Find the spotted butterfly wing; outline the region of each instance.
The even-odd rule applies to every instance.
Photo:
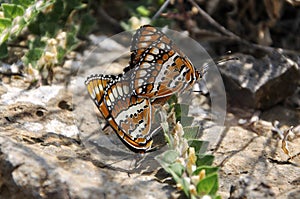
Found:
[[[133,95],[128,81],[121,80],[119,76],[92,75],[85,81],[89,94],[107,122],[113,129],[124,144],[130,149],[135,152],[146,152],[151,150],[152,142],[152,137],[149,133],[151,128],[151,107],[149,99],[139,98],[137,96]]]
[[[183,90],[189,85],[191,85],[200,77],[200,73],[196,71],[190,60],[176,47],[172,40],[168,38],[165,34],[158,29],[149,25],[146,25],[139,28],[133,37],[131,49],[132,53],[131,57],[130,66],[124,70],[132,80],[131,87],[135,89],[135,92],[139,97],[154,98],[166,97]]]

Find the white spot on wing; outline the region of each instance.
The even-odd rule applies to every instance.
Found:
[[[115,100],[115,99],[112,92],[111,94],[110,92],[109,97],[112,102],[116,101]]]
[[[143,77],[148,73],[144,70],[140,70],[139,72],[139,76],[142,77]]]
[[[111,106],[111,104],[110,100],[106,100],[106,104],[109,106]]]
[[[117,98],[118,96],[117,88],[120,86],[118,86],[112,90],[114,97]]]
[[[143,68],[147,68],[151,67],[151,64],[150,64],[146,62],[145,62],[143,63],[142,63],[141,67]]]
[[[149,45],[145,42],[141,42],[140,45],[140,47],[145,48]]]
[[[124,85],[123,88],[124,93],[127,94],[129,93],[129,87],[126,85]]]
[[[147,54],[145,60],[148,61],[152,61],[154,58],[154,56],[148,54],[148,56]]]
[[[151,36],[144,36],[144,41],[148,41],[151,40]]]
[[[103,88],[102,84],[98,84],[99,90],[103,91]]]
[[[122,88],[119,86],[118,85],[117,89],[120,96],[124,95],[123,94]]]
[[[142,86],[144,82],[144,80],[142,79],[138,79],[138,86]]]
[[[160,43],[156,46],[158,46],[158,48],[163,49],[165,49],[165,44],[164,43]]]
[[[159,54],[159,49],[155,48],[153,48],[151,52],[156,55]]]

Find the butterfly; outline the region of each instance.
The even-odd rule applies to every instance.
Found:
[[[89,94],[107,122],[113,129],[124,144],[130,149],[135,152],[147,152],[152,150],[152,137],[155,132],[151,132],[151,122],[154,106],[158,104],[162,105],[175,93],[183,90],[201,77],[201,73],[196,71],[190,60],[184,55],[166,35],[159,30],[149,25],[144,25],[133,35],[131,50],[131,59],[128,67],[125,68],[123,74],[117,76],[95,75],[88,77],[85,83]]]
[[[202,77],[203,73],[196,70],[189,59],[178,49],[171,39],[168,38],[163,32],[156,28],[149,25],[145,25],[138,29],[132,39],[131,52],[131,59],[128,67],[124,69],[124,73],[132,79],[131,86],[138,97],[151,98],[157,98],[170,96],[181,91],[194,84],[195,81]]]
[[[117,76],[109,75],[91,75],[85,82],[89,94],[107,122],[116,133],[122,142],[130,149],[135,152],[141,152],[143,153],[152,150],[152,134],[149,133],[151,128],[151,119],[152,113],[150,100],[146,98],[140,98],[133,94],[128,81],[121,79],[121,75]]]

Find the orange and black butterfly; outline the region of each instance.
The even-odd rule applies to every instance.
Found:
[[[89,94],[107,122],[113,129],[124,144],[130,149],[135,152],[146,152],[152,149],[152,135],[149,133],[151,128],[151,118],[152,114],[150,100],[145,98],[140,98],[133,94],[128,81],[121,80],[119,76],[92,75],[85,81]]]
[[[153,105],[165,103],[171,95],[183,90],[200,78],[202,74],[196,71],[190,60],[180,51],[166,35],[159,30],[149,25],[146,25],[137,30],[133,37],[131,49],[132,53],[129,66],[124,69],[124,74],[117,76],[93,75],[88,78],[85,83],[87,87],[89,94],[109,125],[111,126],[123,143],[131,150],[137,152],[144,152],[151,151],[153,142],[152,138],[153,132],[150,133],[151,129],[151,120],[153,112]]]
[[[193,85],[197,79],[201,78],[202,74],[196,71],[190,60],[178,49],[171,39],[168,38],[163,32],[156,28],[149,25],[145,25],[138,29],[132,39],[131,51],[132,53],[130,62],[128,67],[124,69],[125,74],[126,74],[132,78],[131,86],[138,97],[153,98],[157,98],[169,96],[183,90],[189,86]]]

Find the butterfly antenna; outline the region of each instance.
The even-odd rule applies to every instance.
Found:
[[[205,74],[210,66],[215,65],[213,64],[219,65],[228,61],[239,60],[239,58],[238,57],[224,56],[223,58],[216,60],[218,59],[215,59],[212,61],[205,63],[204,64],[199,71],[197,71],[199,75],[200,78],[202,78]]]
[[[199,71],[196,71],[198,76],[199,76],[199,79],[203,78],[203,77],[206,73],[207,72],[209,67],[215,64],[218,65],[222,64],[228,61],[239,60],[239,58],[237,57],[232,56],[228,55],[229,56],[225,56],[222,58],[217,60],[215,59],[212,61],[208,62],[203,65]],[[207,93],[200,90],[196,90],[192,92],[196,92],[202,95],[206,95]]]
[[[237,57],[232,56],[228,55],[229,56],[224,56],[224,57],[216,61],[215,61],[217,65],[224,63],[228,61],[235,61],[240,59]]]

